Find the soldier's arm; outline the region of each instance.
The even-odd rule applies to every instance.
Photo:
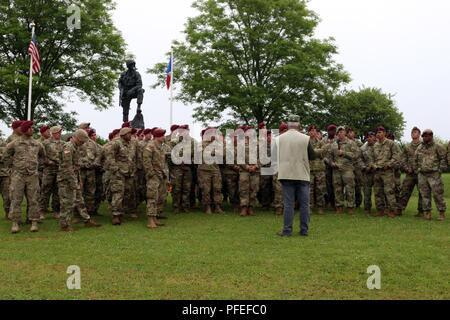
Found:
[[[445,172],[447,169],[448,168],[447,163],[446,152],[445,147],[439,144],[436,144],[438,156],[440,169],[440,172]]]
[[[153,162],[153,151],[150,145],[148,145],[144,148],[142,160],[144,171],[146,175],[146,176],[150,176],[154,173]]]
[[[8,144],[5,151],[5,152],[3,156],[3,162],[5,166],[5,167],[10,168],[12,164],[12,160],[14,155],[15,149],[14,150],[15,145],[14,141],[9,143]]]
[[[393,142],[391,147],[392,157],[390,161],[388,163],[389,167],[393,168],[397,168],[400,166],[401,162],[401,154],[400,147],[394,142]]]
[[[109,167],[111,171],[112,172],[114,173],[118,171],[118,165],[116,161],[116,154],[117,154],[119,150],[119,146],[117,142],[118,141],[114,142],[113,142],[107,155],[107,156],[109,160]]]
[[[38,156],[40,160],[41,160],[43,164],[44,163],[48,162],[47,158],[46,151],[42,143],[38,142],[39,144],[39,151]]]

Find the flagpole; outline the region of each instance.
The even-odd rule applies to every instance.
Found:
[[[173,90],[174,72],[174,66],[173,51],[171,51],[171,71],[170,90],[170,126],[174,125],[173,124]]]
[[[29,86],[28,105],[27,120],[31,120],[31,114],[32,94],[32,89],[33,69],[33,55],[30,54],[30,67],[29,82]],[[32,41],[33,41],[35,30],[35,24],[33,21],[30,25],[32,29]]]

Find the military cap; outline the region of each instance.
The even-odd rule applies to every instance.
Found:
[[[332,124],[328,126],[327,130],[328,132],[333,131],[335,131],[337,128],[337,126],[333,124]]]
[[[136,134],[138,130],[134,128],[131,128],[131,132],[133,136],[134,135]]]
[[[143,132],[144,135],[147,135],[152,133],[152,130],[150,129],[145,129]]]
[[[262,122],[258,124],[258,129],[260,129],[261,130],[266,128],[266,126],[265,122]]]
[[[114,135],[112,136],[116,136],[120,133],[120,129],[114,129],[112,133]]]
[[[131,122],[125,122],[123,123],[121,128],[131,128]]]
[[[338,133],[343,130],[344,131],[346,131],[346,128],[343,126],[341,126],[337,128],[337,133]]]
[[[81,129],[88,129],[90,127],[91,123],[81,123],[79,127]]]
[[[50,129],[50,133],[53,134],[58,133],[62,131],[62,128],[59,126],[55,126],[51,128]]]
[[[120,136],[124,136],[128,134],[128,133],[132,133],[132,129],[128,127],[125,127],[121,129],[120,132]]]
[[[376,131],[377,133],[380,132],[386,132],[386,129],[384,127],[380,126],[381,127],[378,127]]]
[[[67,142],[70,141],[71,137],[72,139],[73,133],[68,133],[61,137],[62,140]]]
[[[159,128],[158,128],[153,131],[153,136],[156,138],[164,137],[166,133],[166,130]]]
[[[416,125],[412,130],[411,133],[415,132],[413,131],[418,131],[420,135],[421,131]]]
[[[14,130],[19,128],[21,125],[23,121],[19,120],[12,122],[12,129],[14,129]]]
[[[32,121],[23,121],[20,127],[21,131],[24,133],[26,132],[33,126],[34,122]]]
[[[280,125],[279,130],[281,132],[287,131],[288,129],[288,125],[286,123],[282,122]]]
[[[90,129],[88,132],[88,136],[91,137],[96,134],[96,130],[94,129]]]
[[[288,118],[288,122],[295,123],[299,123],[300,121],[300,117],[297,115],[290,115]]]
[[[430,135],[433,136],[434,134],[432,130],[431,129],[427,129],[423,131],[422,137]]]
[[[181,127],[178,125],[172,125],[170,129],[171,132],[173,132],[179,129]],[[158,128],[154,128],[152,129],[156,129]]]
[[[79,129],[72,135],[82,142],[87,142],[89,139],[89,137],[86,131],[82,129]]]
[[[109,134],[108,139],[111,140],[115,137],[114,136],[112,132],[110,133]]]
[[[40,133],[42,134],[49,130],[51,128],[45,125],[40,128]]]
[[[352,132],[354,132],[353,128],[349,127],[347,127],[346,130],[347,133]]]

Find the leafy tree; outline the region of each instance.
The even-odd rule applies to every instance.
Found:
[[[196,105],[193,118],[204,123],[213,121],[234,123],[243,122],[251,125],[265,120],[269,126],[276,126],[291,113],[301,115],[305,122],[314,120],[317,114],[326,113],[342,84],[349,81],[349,75],[332,58],[337,52],[333,39],[319,40],[314,38],[314,31],[320,19],[306,7],[306,1],[293,0],[196,0],[193,5],[199,12],[198,16],[189,19],[184,30],[185,41],[172,43],[175,60],[175,82],[181,84],[181,93],[176,97],[184,103]],[[158,82],[153,87],[163,86],[167,62],[154,65],[148,72],[158,76]]]
[[[88,100],[99,109],[105,109],[111,106],[117,78],[122,67],[125,55],[125,43],[121,35],[112,22],[111,13],[115,5],[113,0],[85,0],[81,1],[49,0],[32,1],[26,0],[0,0],[0,119],[7,123],[14,119],[26,119],[27,115],[29,60],[28,49],[31,33],[30,24],[33,20],[36,25],[36,34],[41,57],[41,73],[33,78],[32,118],[38,123],[61,124],[70,131],[75,125],[75,112],[64,112],[64,101],[76,94],[83,101]],[[73,3],[80,9],[80,29],[69,30],[67,22],[73,12],[68,11],[68,6]]]
[[[323,119],[321,124],[324,128],[328,124],[332,123],[349,126],[353,128],[360,138],[364,138],[365,132],[374,131],[378,126],[383,126],[390,132],[394,133],[396,139],[400,139],[403,135],[405,125],[405,121],[403,115],[396,106],[392,94],[384,93],[381,89],[375,88],[363,88],[357,91],[354,90],[346,91],[336,98],[336,104],[331,108],[331,112],[329,116]]]

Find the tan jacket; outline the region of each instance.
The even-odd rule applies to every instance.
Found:
[[[309,137],[295,130],[291,129],[277,138],[276,141],[278,172],[278,180],[283,180],[310,181],[310,165],[308,153],[308,148],[310,141]]]

